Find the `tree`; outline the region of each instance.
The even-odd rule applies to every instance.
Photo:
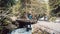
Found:
[[[15,4],[15,0],[1,0],[0,4],[1,3],[0,7],[1,6],[2,7],[9,7],[14,5]]]
[[[53,16],[57,16],[57,15],[60,11],[60,0],[49,0],[50,4],[49,2],[51,14]]]
[[[9,17],[15,16],[13,15],[17,15],[12,12],[19,12],[20,6],[20,0],[17,1],[13,0],[2,0],[0,3],[2,4],[0,6],[3,11],[0,12],[0,19],[1,17],[0,21],[1,23],[5,23],[12,22],[11,18]],[[15,10],[16,11],[14,11],[14,10]],[[2,20],[2,18],[3,18],[3,19]]]

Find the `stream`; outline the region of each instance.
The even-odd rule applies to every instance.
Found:
[[[21,28],[14,30],[10,33],[13,34],[32,34],[31,30],[27,31],[26,28]]]

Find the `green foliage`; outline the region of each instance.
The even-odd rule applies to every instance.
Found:
[[[52,17],[53,16],[57,16],[57,12],[58,14],[60,11],[60,0],[49,0],[50,9]]]
[[[11,19],[5,19],[4,21],[4,25],[8,25],[9,24],[13,22],[9,20]]]
[[[2,3],[2,7],[7,7],[5,9],[8,9],[6,11],[4,9],[3,14],[4,14],[9,11],[9,13],[5,15],[8,15],[10,19],[10,14],[11,16],[22,16],[24,14],[24,12],[27,12],[27,13],[31,11],[34,16],[36,12],[37,13],[37,15],[40,14],[41,17],[44,16],[45,13],[47,17],[48,14],[49,16],[51,15],[51,16],[54,16],[50,18],[50,21],[54,21],[55,20],[55,16],[56,14],[54,14],[54,12],[50,12],[50,11],[55,10],[57,9],[58,5],[60,5],[60,0],[54,0],[53,2],[52,0],[49,0],[50,3],[49,4],[48,3],[42,0],[40,0],[40,2],[36,0],[34,1],[34,0],[26,2],[25,0],[18,0],[17,2],[16,0],[2,0],[0,3]],[[8,19],[5,19],[4,22],[5,22],[5,24],[8,24],[8,22],[10,22]],[[28,5],[25,4],[23,5],[23,3],[27,3]],[[60,14],[60,13],[57,13],[57,14]],[[23,7],[22,9],[21,7]],[[21,14],[21,15],[18,15]],[[31,4],[30,3],[31,2]],[[28,6],[30,6],[28,7]],[[9,8],[9,9],[8,8]],[[2,19],[1,20],[2,20]]]
[[[56,17],[50,17],[49,21],[54,22],[56,19]]]
[[[3,19],[0,19],[0,22],[4,24],[2,25],[9,25],[7,24],[12,23],[12,20],[8,17],[2,17],[4,18],[0,17]]]
[[[2,6],[3,7],[7,7],[5,8],[13,6],[15,4],[15,0],[1,0],[1,2],[0,2]]]
[[[19,16],[17,15],[21,16],[19,15],[21,8],[20,10],[21,5],[20,0],[17,1],[13,0],[2,0],[2,2],[1,1],[0,3],[2,3],[2,5],[4,6],[1,6],[5,8],[2,8],[3,12],[2,10],[3,16],[0,12],[0,16],[1,15],[4,17],[0,17],[1,18],[3,19],[0,19],[0,22],[4,24],[5,25],[9,25],[7,24],[12,23],[12,21],[10,17],[15,16]],[[4,9],[5,9],[5,10],[4,11]]]

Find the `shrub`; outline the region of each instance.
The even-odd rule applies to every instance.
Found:
[[[56,17],[52,17],[49,19],[50,22],[54,22],[56,19]]]

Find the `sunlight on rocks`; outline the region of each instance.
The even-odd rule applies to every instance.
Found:
[[[13,19],[11,20],[14,21],[18,18],[15,16],[9,18]]]

